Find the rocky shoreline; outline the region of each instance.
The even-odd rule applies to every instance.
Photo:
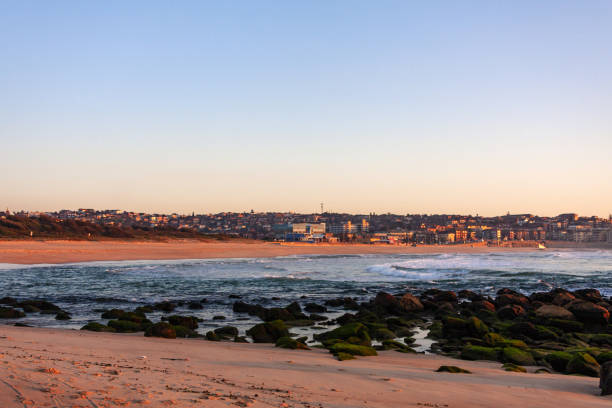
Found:
[[[466,290],[456,292],[431,289],[418,294],[405,293],[393,294],[381,292],[364,303],[349,297],[334,298],[318,303],[299,299],[284,307],[269,308],[235,299],[233,312],[256,317],[263,321],[246,330],[246,336],[240,336],[237,327],[225,326],[200,334],[196,331],[201,320],[194,316],[174,314],[177,305],[194,310],[205,307],[206,299],[179,304],[167,301],[139,307],[131,311],[112,309],[101,312],[101,319],[109,319],[106,324],[90,321],[81,330],[127,333],[143,332],[145,336],[171,338],[204,338],[210,341],[273,343],[278,347],[292,349],[325,348],[339,360],[353,359],[357,356],[375,356],[379,350],[393,350],[403,353],[415,353],[415,331],[426,328],[433,343],[429,352],[467,360],[487,360],[501,362],[506,371],[525,372],[528,366],[537,367],[536,373],[559,373],[599,377],[602,395],[612,394],[612,326],[610,322],[612,299],[603,297],[596,288],[571,291],[558,288],[547,292],[536,292],[527,296],[507,288],[499,290],[494,298]],[[32,313],[55,314],[55,319],[70,319],[70,313],[45,300],[19,300],[6,296],[0,300],[0,319],[18,319]],[[293,334],[290,330],[297,327],[310,327],[315,333],[312,339]],[[159,322],[147,319],[147,313],[164,312]],[[462,373],[461,367],[445,366],[442,371]],[[325,316],[336,311],[334,319]]]

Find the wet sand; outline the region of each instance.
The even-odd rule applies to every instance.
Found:
[[[401,354],[393,351],[381,352],[379,356],[341,362],[336,360],[326,350],[295,351],[275,348],[271,345],[208,342],[203,340],[170,340],[127,334],[96,333],[67,330],[0,326],[0,406],[4,408],[23,407],[246,407],[486,407],[522,408],[527,407],[553,408],[564,407],[612,407],[612,396],[598,397],[598,379],[585,377],[550,374],[515,373],[502,371],[500,363],[456,360],[441,356]],[[454,374],[433,372],[441,365],[455,365],[471,370],[473,374]]]
[[[23,264],[35,264],[46,263],[51,264],[96,261],[149,260],[227,258],[243,258],[322,254],[376,254],[421,253],[477,253],[507,251],[532,251],[536,248],[511,248],[489,247],[482,245],[432,245],[415,247],[400,245],[334,244],[283,244],[242,240],[235,241],[209,242],[186,240],[177,240],[164,242],[102,241],[0,241],[0,263]]]

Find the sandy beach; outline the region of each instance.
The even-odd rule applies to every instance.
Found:
[[[337,361],[325,350],[299,351],[276,349],[271,345],[220,343],[197,340],[171,340],[122,334],[97,333],[65,330],[0,326],[0,407],[113,407],[124,406],[177,407],[246,407],[496,407],[609,407],[612,403],[612,397],[598,397],[598,380],[594,378],[551,374],[514,373],[502,371],[500,362],[472,362],[431,355],[407,355],[392,351],[382,352],[377,356],[342,362]],[[456,365],[470,370],[473,374],[454,374],[433,372],[441,365]]]
[[[85,262],[92,261],[147,260],[268,257],[295,255],[330,254],[378,254],[455,252],[476,253],[499,251],[533,251],[535,248],[511,248],[489,247],[482,245],[439,245],[420,246],[345,244],[288,244],[269,243],[260,241],[206,242],[187,240],[179,240],[164,242],[113,241],[61,241],[0,241],[0,263],[25,264]]]

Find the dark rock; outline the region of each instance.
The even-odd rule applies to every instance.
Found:
[[[118,319],[125,314],[125,311],[120,309],[111,309],[101,314],[101,318],[106,319]]]
[[[612,361],[608,361],[601,366],[600,373],[600,381],[599,386],[601,390],[601,396],[608,395],[612,395]]]
[[[171,312],[176,308],[176,304],[173,303],[168,301],[165,301],[154,304],[153,307],[155,310],[159,310],[165,312]]]
[[[200,310],[204,308],[200,302],[191,301],[193,302],[189,302],[188,307],[191,310]]]
[[[376,356],[377,354],[376,350],[369,346],[355,344],[343,342],[339,342],[330,346],[329,349],[331,353],[337,355],[341,353],[348,354],[354,356],[356,355],[361,356]]]
[[[310,350],[310,348],[304,344],[304,343],[290,337],[280,337],[276,342],[275,346],[277,347],[289,349],[295,349]]]
[[[14,306],[18,303],[16,299],[11,297],[3,297],[1,298],[0,299],[0,304],[8,305],[10,306]]]
[[[345,298],[340,298],[332,299],[325,301],[325,305],[333,307],[343,307],[346,309],[355,310],[359,309],[359,306],[355,299],[348,297],[343,297]]]
[[[495,312],[496,308],[494,304],[486,300],[479,300],[477,301],[473,301],[467,304],[468,309],[469,309],[476,312],[478,311],[485,310],[491,312]]]
[[[320,315],[313,313],[308,316],[308,318],[309,320],[314,321],[324,321],[329,319],[325,316]]]
[[[533,292],[529,297],[530,302],[535,302],[552,303],[553,300],[555,295],[553,293],[549,292]]]
[[[221,338],[213,331],[208,331],[205,335],[206,339],[210,341],[221,341]]]
[[[444,365],[439,367],[436,371],[437,372],[457,373],[462,373],[471,374],[471,371],[455,366],[450,366]]]
[[[247,330],[247,335],[251,336],[255,343],[274,343],[281,337],[289,337],[289,332],[282,320],[278,320],[274,321],[258,324]]]
[[[341,341],[368,346],[371,346],[371,339],[368,328],[361,323],[355,322],[353,323],[349,323],[330,331],[314,335],[315,340],[321,341],[324,344],[334,341]]]
[[[505,320],[514,319],[525,314],[525,309],[519,305],[514,304],[510,305],[507,305],[498,310],[497,314],[500,318]]]
[[[176,338],[176,332],[173,326],[165,322],[160,322],[149,326],[145,332],[145,336],[150,337],[160,337],[172,339]]]
[[[226,326],[215,329],[214,331],[218,336],[223,337],[232,338],[237,336],[238,334],[238,330],[236,327],[230,326]]]
[[[191,330],[194,330],[198,328],[198,322],[196,316],[187,316],[173,315],[168,317],[168,321],[170,325],[177,326],[183,326]]]
[[[4,319],[19,318],[23,317],[26,315],[22,311],[8,307],[0,307],[0,318]]]
[[[483,300],[483,296],[475,293],[475,292],[468,290],[462,290],[457,293],[458,298],[463,299],[467,299],[471,301],[476,301]]]
[[[502,367],[505,371],[515,372],[526,373],[527,371],[523,366],[519,365],[510,362],[508,363],[504,363]]]
[[[27,300],[18,303],[18,306],[23,308],[25,306],[33,306],[39,309],[43,312],[49,312],[49,314],[60,312],[61,308],[54,304],[50,302],[43,300]]]
[[[172,325],[175,331],[177,339],[178,338],[195,338],[199,337],[199,334],[195,331],[187,327],[180,325]]]
[[[486,360],[497,361],[498,357],[497,349],[494,348],[481,346],[470,345],[466,345],[463,349],[461,353],[461,358],[467,360]]]
[[[215,315],[214,317],[213,315],[213,320],[225,320],[226,318],[225,316],[221,315]]]
[[[567,368],[567,373],[572,374],[579,374],[594,377],[600,377],[600,367],[596,360],[589,354],[582,352],[577,352],[568,363]]]
[[[295,316],[302,314],[302,310],[298,302],[293,302],[284,308],[286,310]]]
[[[552,303],[559,306],[564,306],[569,303],[575,300],[576,299],[574,295],[567,291],[563,290],[560,290],[555,293]]]
[[[530,322],[521,322],[510,325],[506,330],[514,336],[525,336],[531,339],[536,340],[555,340],[559,337],[554,332],[542,326],[537,326]]]
[[[307,303],[304,308],[305,311],[309,313],[325,313],[328,311],[326,307],[319,305],[315,303]]]
[[[115,329],[99,323],[95,322],[89,322],[80,329],[81,330],[100,332],[113,332],[117,331]]]
[[[61,311],[57,313],[55,317],[56,320],[70,320],[71,318],[70,314],[66,313],[68,312]]]
[[[517,294],[503,294],[498,296],[495,300],[497,307],[502,307],[508,305],[518,305],[524,307],[524,308],[529,306],[529,299],[523,295]]]
[[[144,327],[139,323],[132,322],[127,320],[111,320],[108,322],[108,326],[116,330],[116,332],[123,333],[130,333],[142,331],[144,330]]]
[[[601,302],[603,299],[600,292],[596,289],[580,289],[582,290],[577,290],[572,293],[577,297],[577,298],[595,303]]]
[[[38,308],[32,305],[26,304],[27,305],[23,305],[22,308],[25,313],[38,313],[42,311]]]
[[[243,297],[240,295],[235,294],[231,294],[227,297],[229,297],[229,299],[240,299]]]
[[[247,341],[246,337],[241,336],[237,336],[234,338],[234,342],[239,343],[248,343],[248,339]]]
[[[576,316],[577,320],[588,324],[603,325],[607,325],[610,317],[610,312],[606,309],[591,302],[580,300],[576,300],[566,305],[566,308]]]
[[[536,309],[535,314],[537,317],[547,319],[575,320],[575,316],[568,310],[560,306],[552,305],[545,305]]]

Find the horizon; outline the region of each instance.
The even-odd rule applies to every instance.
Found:
[[[504,214],[508,213],[560,214],[572,211],[607,218],[612,211],[612,123],[609,118],[612,107],[612,24],[612,2],[569,3],[516,1],[508,4],[435,2],[424,4],[388,0],[374,4],[364,1],[290,3],[275,1],[221,3],[188,1],[172,5],[159,2],[12,2],[3,5],[0,15],[0,51],[7,62],[0,70],[0,139],[5,154],[0,162],[0,207],[30,210],[71,208],[134,208],[147,213],[237,212],[264,209],[275,212],[317,213],[321,200],[330,211],[352,213]]]

